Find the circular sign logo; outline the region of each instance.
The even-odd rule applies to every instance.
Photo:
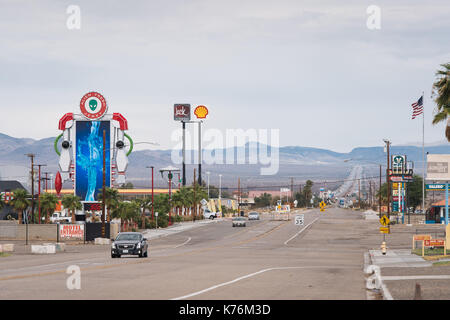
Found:
[[[105,98],[100,94],[96,92],[89,92],[83,96],[80,102],[80,109],[83,115],[89,119],[94,120],[101,118],[105,114],[107,110],[107,106]]]
[[[208,114],[208,110],[205,106],[201,105],[199,106],[197,106],[194,112],[194,113],[197,117],[197,118],[201,119],[205,119]]]

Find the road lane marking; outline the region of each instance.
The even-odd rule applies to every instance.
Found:
[[[182,246],[186,244],[191,241],[191,237],[189,237],[185,242],[181,244],[174,247],[172,248],[177,248]]]
[[[304,231],[311,225],[319,219],[319,217],[316,218],[316,219],[309,224],[303,228],[293,236],[283,243],[286,245],[287,245],[287,243],[296,237]]]
[[[382,280],[388,281],[403,280],[443,280],[450,279],[450,275],[413,275],[409,276],[381,276]]]
[[[264,269],[261,270],[256,272],[239,277],[233,280],[215,285],[210,287],[190,294],[175,298],[169,299],[172,300],[181,300],[185,299],[205,293],[221,287],[229,285],[248,278],[264,273],[269,271],[278,270],[301,269],[305,269],[312,268],[316,269],[321,268],[333,268],[329,266],[304,266],[302,267],[276,267]]]

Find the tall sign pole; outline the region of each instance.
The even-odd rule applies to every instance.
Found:
[[[185,134],[186,124],[183,120],[182,123],[182,185],[185,186],[186,184],[186,175],[185,158],[185,148],[186,150]]]
[[[202,161],[202,153],[201,140],[202,142],[201,135],[201,125],[202,121],[199,121],[198,124],[198,149],[199,147],[198,154],[198,163],[199,179],[198,177],[199,186],[203,185],[202,184],[202,173],[201,169]]]
[[[103,175],[102,192],[102,238],[105,238],[105,210],[106,200],[105,202],[106,190],[105,186],[106,184],[106,136],[106,132],[107,131],[103,130],[103,167],[102,171]]]
[[[423,110],[422,115],[423,121],[422,125],[423,133],[422,147],[423,159],[423,178],[422,195],[422,210],[424,214],[425,212],[425,160],[424,141],[424,116],[425,112]],[[422,94],[422,100],[424,96],[424,91]]]

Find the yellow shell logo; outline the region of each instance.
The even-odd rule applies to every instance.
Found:
[[[208,114],[208,110],[205,106],[201,105],[199,107],[198,105],[194,111],[194,114],[198,117],[196,118],[202,119],[206,118],[206,117]]]

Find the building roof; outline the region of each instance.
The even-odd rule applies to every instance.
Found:
[[[7,181],[0,181],[0,192],[10,192],[16,189],[21,189],[26,190],[20,182],[13,180],[9,180]]]
[[[120,195],[149,195],[153,194],[151,189],[116,189]],[[155,188],[154,190],[154,194],[158,194],[163,193],[167,194],[168,193],[168,189],[159,189]],[[73,194],[74,190],[72,189],[65,189],[61,190],[60,194]],[[55,193],[57,192],[53,189],[48,189],[48,193]],[[173,189],[172,192],[174,192],[178,189]]]
[[[446,202],[445,198],[444,200],[439,201],[432,204],[432,206],[441,206],[445,207],[446,203]],[[450,199],[449,201],[449,207],[450,205]]]

